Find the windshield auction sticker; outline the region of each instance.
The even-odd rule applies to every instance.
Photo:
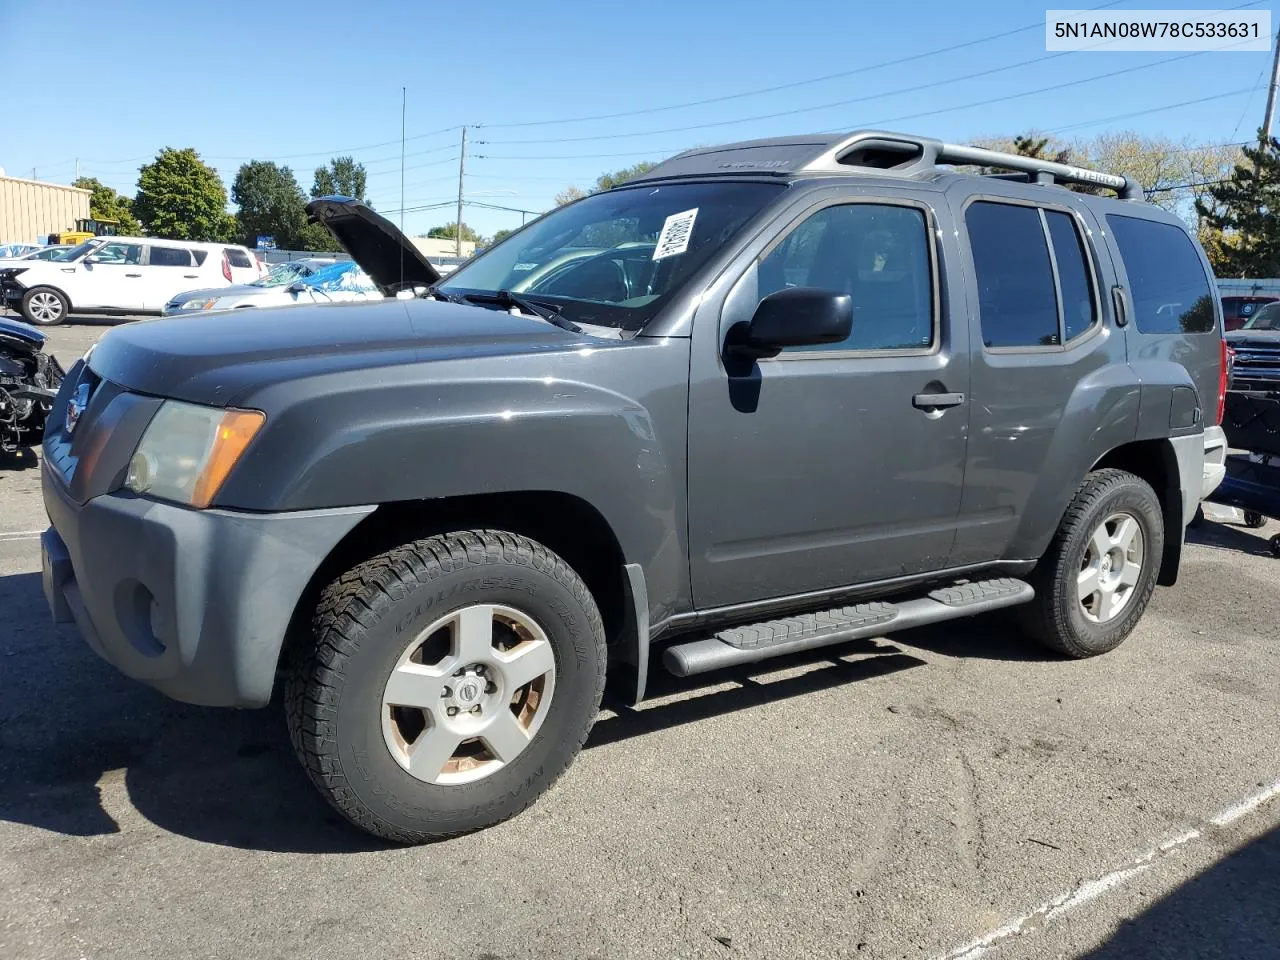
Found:
[[[1046,15],[1046,49],[1050,51],[1126,52],[1141,51],[1223,51],[1255,52],[1271,50],[1271,10],[1090,10],[1047,10]]]
[[[667,216],[652,256],[653,261],[685,253],[688,248],[698,209],[694,208],[683,212]]]

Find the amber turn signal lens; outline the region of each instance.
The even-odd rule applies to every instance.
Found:
[[[212,447],[194,486],[191,505],[197,508],[205,508],[210,504],[228,475],[248,445],[265,421],[265,415],[260,411],[227,409],[217,427]]]

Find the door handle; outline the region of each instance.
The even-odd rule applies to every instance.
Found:
[[[194,274],[188,274],[186,275],[182,275],[187,279],[193,279],[198,278],[198,275]]]
[[[139,278],[143,275],[136,273],[126,273],[124,277],[131,278]]]
[[[965,397],[964,393],[921,393],[913,396],[912,401],[913,406],[919,409],[928,410],[958,406],[964,403]]]

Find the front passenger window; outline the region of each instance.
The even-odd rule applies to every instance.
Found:
[[[917,207],[863,203],[827,207],[804,220],[758,264],[759,297],[790,287],[817,288],[851,295],[853,306],[852,332],[844,342],[789,350],[896,350],[930,348],[934,339],[934,283],[925,213]]]

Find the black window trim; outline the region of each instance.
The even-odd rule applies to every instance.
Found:
[[[928,202],[912,197],[859,194],[825,198],[806,207],[789,220],[779,232],[751,262],[749,269],[758,269],[761,262],[790,237],[796,228],[811,217],[830,207],[862,204],[903,207],[919,210],[923,214],[927,254],[930,261],[931,305],[931,342],[929,347],[874,349],[807,350],[783,351],[773,357],[761,358],[758,363],[868,358],[918,357],[935,355],[941,351],[941,306],[940,233],[934,209]]]
[[[1049,257],[1055,292],[1060,344],[992,347],[987,346],[981,332],[981,305],[977,305],[977,333],[984,353],[999,355],[1012,354],[1065,352],[1074,349],[1098,334],[1103,325],[1104,314],[1101,302],[1098,270],[1091,232],[1077,209],[1067,204],[982,193],[969,195],[961,206],[960,221],[965,231],[965,247],[976,285],[977,273],[967,221],[968,208],[974,203],[985,202],[1031,207],[1037,210]],[[1088,328],[1069,340],[1065,339],[1065,314],[1055,247],[1049,232],[1046,211],[1063,212],[1072,218],[1084,251],[1086,271],[1094,313],[1094,320]]]

